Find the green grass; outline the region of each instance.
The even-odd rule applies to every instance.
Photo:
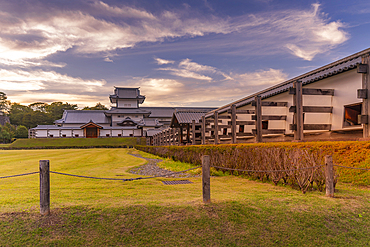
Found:
[[[27,148],[58,147],[86,147],[107,146],[113,147],[116,146],[120,146],[124,145],[131,146],[139,144],[145,145],[145,138],[129,137],[121,138],[55,138],[54,139],[48,138],[22,139],[18,139],[7,147],[14,148]]]
[[[211,178],[211,204],[205,206],[202,201],[201,177],[189,178],[192,184],[167,186],[162,184],[162,178],[126,182],[84,179],[51,174],[51,216],[39,216],[39,179],[37,174],[23,177],[0,179],[0,246],[193,246],[367,246],[370,239],[368,235],[370,224],[370,194],[368,188],[338,183],[335,198],[327,198],[323,192],[313,191],[305,194],[287,187],[252,181],[246,178],[230,176],[217,176]],[[132,149],[68,149],[64,150],[0,150],[0,176],[37,171],[39,159],[49,159],[53,171],[93,176],[132,178],[139,176],[128,173],[128,169],[145,163],[144,160],[127,155]],[[161,165],[175,170],[190,167],[191,165],[166,160]]]

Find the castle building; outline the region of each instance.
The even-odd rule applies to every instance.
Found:
[[[65,110],[61,119],[55,121],[53,125],[38,125],[37,127],[30,129],[29,138],[83,138],[118,137],[138,137],[147,136],[166,128],[170,125],[174,112],[187,109],[192,110],[200,110],[205,112],[213,110],[216,108],[178,107],[140,107],[144,102],[146,97],[140,94],[140,88],[115,87],[114,94],[109,96],[111,102],[114,106],[109,110]]]

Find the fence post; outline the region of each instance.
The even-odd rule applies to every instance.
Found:
[[[205,121],[205,117],[203,114],[202,118],[201,133],[202,140],[201,144],[204,145],[205,145],[205,139],[206,141],[205,137],[206,129],[205,131],[206,126]]]
[[[194,129],[196,129],[195,124],[195,120],[192,120],[192,145],[196,145],[196,141],[195,137],[196,133],[195,135],[196,130]]]
[[[326,155],[325,158],[325,162],[326,186],[326,196],[330,197],[334,197],[334,175],[333,160],[331,155]]]
[[[236,142],[236,106],[234,103],[231,107],[231,133],[232,137],[231,139],[233,144],[237,143]]]
[[[255,122],[256,130],[256,142],[262,142],[262,109],[261,96],[259,95],[257,96],[255,96],[255,100],[256,104],[255,109],[256,118]]]
[[[202,158],[202,180],[203,198],[203,202],[206,203],[210,203],[210,156],[208,155],[203,155]]]
[[[41,160],[39,161],[40,177],[40,211],[41,215],[49,215],[50,213],[50,181],[49,164],[49,160]]]

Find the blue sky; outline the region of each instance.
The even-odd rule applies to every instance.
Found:
[[[147,96],[144,106],[221,106],[298,75],[370,47],[370,1],[295,1],[281,0],[177,1],[153,0],[97,1],[93,0],[73,1],[0,0],[0,91],[5,92],[11,101],[23,103],[63,101],[78,104],[79,108],[87,105],[94,106],[98,101],[110,107],[108,96],[113,93],[113,86],[130,87],[140,87],[142,94]]]

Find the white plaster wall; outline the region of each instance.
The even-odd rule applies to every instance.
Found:
[[[137,100],[136,99],[134,100],[126,100],[118,99],[117,102],[117,108],[138,108]],[[130,106],[125,106],[125,104],[130,104]]]
[[[36,138],[46,138],[47,136],[47,130],[37,130],[36,133]]]
[[[63,135],[67,135],[65,136],[69,138],[72,137],[72,130],[69,129],[65,130],[67,129],[62,129],[61,132],[60,137],[63,137]]]
[[[332,130],[346,129],[343,127],[344,113],[344,105],[347,105],[362,102],[361,99],[357,99],[357,89],[362,88],[362,77],[354,68],[353,70],[345,72],[304,86],[304,88],[327,89],[334,89],[334,96],[318,95],[303,95],[303,106],[333,106],[333,113],[305,113],[304,122],[306,124],[332,124]],[[262,107],[262,115],[286,115],[288,120],[269,120],[269,129],[285,129],[287,134],[293,132],[289,130],[289,125],[293,123],[293,113],[289,113],[289,109],[293,104],[293,95],[290,95],[288,91],[262,100],[263,101],[284,102],[288,102],[288,107]],[[237,114],[237,121],[247,121],[251,120],[251,115],[243,114]],[[245,133],[252,132],[252,129],[256,129],[254,125],[245,125],[244,130]],[[253,110],[256,108],[250,104],[236,109],[240,110]],[[222,125],[226,125],[229,120],[222,119]],[[218,115],[228,115],[227,112]],[[313,131],[304,131],[308,133]],[[222,134],[221,130],[218,134]]]
[[[52,135],[53,135],[53,138],[59,137],[59,130],[49,130],[49,136]]]

